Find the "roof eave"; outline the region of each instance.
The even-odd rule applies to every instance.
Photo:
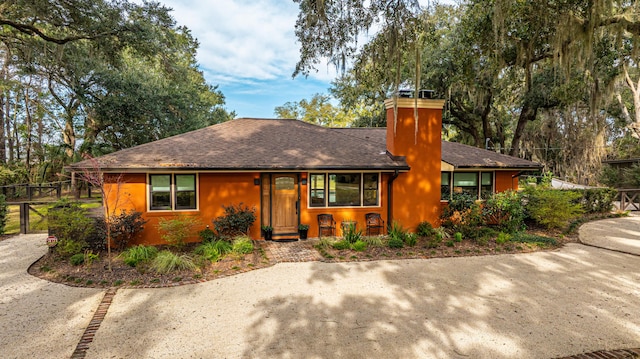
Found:
[[[393,166],[303,166],[281,167],[262,167],[258,166],[254,167],[203,167],[199,166],[193,167],[185,167],[181,166],[171,167],[106,167],[99,169],[103,172],[110,173],[160,172],[182,171],[215,172],[264,172],[277,171],[275,172],[290,171],[298,172],[305,171],[371,171],[392,172],[399,171],[404,172],[409,171],[410,167],[405,165]],[[67,167],[70,172],[77,172],[85,170],[91,170],[90,168],[80,167]]]

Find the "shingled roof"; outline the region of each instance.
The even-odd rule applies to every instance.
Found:
[[[487,150],[454,142],[442,141],[442,160],[456,168],[506,168],[529,169],[538,169],[542,167],[539,163],[534,162],[519,158],[502,154]]]
[[[442,155],[441,159],[455,168],[505,168],[528,169],[537,169],[543,167],[538,163],[511,156],[506,155],[483,149],[458,143],[446,141],[442,140]],[[382,144],[384,145],[386,141],[386,128],[335,128],[339,132]]]
[[[404,158],[393,157],[386,153],[385,145],[356,136],[296,120],[278,119],[252,119],[244,118],[230,121],[108,154],[97,158],[100,167],[105,171],[158,170],[177,169],[200,170],[341,170],[371,170],[405,171],[409,168]],[[70,166],[72,170],[92,167],[90,161],[82,161]]]
[[[407,171],[409,167],[403,157],[393,157],[386,152],[386,128],[326,128],[296,120],[284,119],[257,119],[241,118],[119,151],[96,158],[104,171],[156,170],[178,169],[195,170],[254,170],[258,171],[279,170],[356,170]],[[510,168],[537,169],[541,167],[538,163],[454,142],[442,141],[442,160],[456,168]],[[72,170],[92,167],[92,162],[82,161],[70,166]]]

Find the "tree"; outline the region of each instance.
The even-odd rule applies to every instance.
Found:
[[[100,165],[96,159],[88,156],[86,160],[90,167],[84,167],[79,177],[83,181],[94,187],[99,189],[103,203],[105,224],[106,238],[107,242],[106,245],[109,259],[108,264],[108,271],[112,270],[111,264],[112,261],[111,248],[113,244],[113,235],[112,230],[114,226],[114,221],[121,210],[124,203],[128,198],[122,188],[124,183],[122,174],[116,175],[105,174],[101,169]]]
[[[98,155],[228,120],[236,116],[224,108],[224,97],[217,87],[206,83],[195,59],[198,44],[186,27],[177,27],[168,9],[158,3],[146,2],[139,4],[127,1],[51,0],[44,1],[20,0],[0,5],[0,80],[0,162],[9,162],[11,166],[25,166],[31,180],[57,180],[64,165],[82,158],[82,154]]]
[[[346,112],[341,108],[333,106],[330,102],[330,95],[314,94],[310,100],[303,99],[297,102],[288,102],[281,106],[276,107],[274,111],[277,118],[285,118],[301,120],[306,122],[328,127],[344,127],[349,125],[353,120],[353,114]]]

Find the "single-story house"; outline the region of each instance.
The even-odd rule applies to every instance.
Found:
[[[118,209],[140,211],[148,222],[138,242],[148,244],[162,244],[157,231],[158,218],[182,215],[195,216],[201,220],[202,228],[224,212],[222,206],[241,203],[254,207],[258,219],[250,229],[250,236],[255,239],[261,238],[261,225],[273,226],[274,240],[297,238],[298,224],[309,224],[309,237],[319,236],[318,214],[331,214],[336,222],[335,235],[341,235],[341,222],[355,220],[357,228],[365,230],[365,213],[378,213],[388,224],[396,221],[405,228],[414,229],[422,220],[437,225],[442,206],[454,192],[468,192],[480,199],[491,193],[517,188],[519,174],[523,171],[539,170],[540,164],[477,148],[441,140],[443,100],[399,98],[385,101],[387,116],[387,128],[326,128],[296,120],[241,118],[109,154],[95,159],[109,180],[121,174],[119,190],[126,200],[120,199]],[[83,161],[69,167],[77,173],[93,165],[91,161]],[[115,198],[106,198],[113,203]]]

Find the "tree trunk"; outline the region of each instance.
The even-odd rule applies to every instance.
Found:
[[[30,107],[30,100],[29,93],[26,87],[23,94],[24,98],[25,110],[25,117],[26,135],[25,142],[26,140],[25,149],[25,162],[28,176],[31,178],[31,160],[32,140],[31,135],[32,119]]]
[[[10,112],[10,99],[8,95],[6,98],[4,116],[5,114],[5,129],[6,137],[9,153],[9,161],[10,163],[14,161],[14,147],[12,131]]]
[[[486,96],[483,108],[481,110],[481,117],[483,129],[484,141],[485,145],[487,139],[491,139],[493,142],[493,135],[491,125],[489,121],[489,115],[491,110],[492,98],[492,92],[489,92],[489,96]]]
[[[537,113],[537,107],[534,107],[529,104],[529,101],[525,101],[525,103],[521,111],[515,131],[513,136],[511,149],[509,155],[518,157],[520,150],[522,134],[523,134],[526,124],[531,121],[535,120]]]
[[[5,100],[4,93],[0,93],[0,164],[6,164],[6,148],[5,127],[5,121],[4,102]]]

